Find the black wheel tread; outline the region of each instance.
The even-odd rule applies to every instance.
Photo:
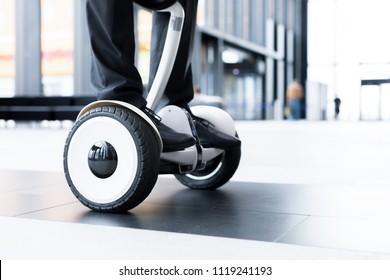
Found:
[[[149,195],[152,190],[157,179],[159,167],[159,160],[152,160],[153,157],[159,156],[160,151],[157,143],[153,140],[154,132],[147,122],[140,117],[124,108],[116,106],[101,106],[93,109],[84,114],[80,120],[76,123],[69,134],[65,147],[64,158],[65,175],[68,180],[69,186],[74,194],[79,200],[79,201],[92,210],[102,212],[124,212],[137,206]],[[106,205],[100,205],[90,202],[82,196],[71,182],[71,178],[66,165],[66,155],[70,141],[72,136],[82,123],[91,118],[95,117],[95,115],[101,115],[115,118],[127,127],[137,143],[137,148],[140,154],[139,158],[142,159],[139,163],[140,167],[135,182],[128,192],[120,199]]]
[[[199,179],[199,180],[189,177],[185,174],[175,174],[176,179],[184,185],[192,189],[201,190],[214,190],[223,186],[229,181],[236,171],[239,165],[240,160],[241,156],[241,147],[230,150],[226,150],[222,156],[217,158],[219,160],[213,164],[213,168],[215,166],[209,173],[208,170],[196,172],[191,173],[191,175],[200,178],[205,175],[212,173],[215,169],[218,164],[222,162],[222,165],[218,171],[211,177],[203,180]]]

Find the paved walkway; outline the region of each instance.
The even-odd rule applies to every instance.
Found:
[[[237,129],[243,142],[241,166],[231,181],[217,192],[199,192],[189,190],[182,186],[171,176],[161,176],[154,190],[144,203],[127,214],[117,215],[92,213],[78,202],[68,189],[62,173],[62,151],[67,131],[63,129],[20,128],[0,130],[0,175],[2,179],[0,190],[0,258],[90,258],[94,259],[111,258],[127,259],[136,258],[190,258],[244,259],[390,259],[390,204],[390,171],[390,150],[387,145],[390,138],[390,122],[237,122]]]

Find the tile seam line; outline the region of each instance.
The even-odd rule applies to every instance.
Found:
[[[73,201],[75,202],[71,202],[58,205],[50,207],[43,208],[38,210],[30,211],[11,216],[9,217],[19,218],[21,218],[25,215],[36,213],[47,210],[52,209],[58,208],[63,206],[72,205],[70,204],[80,203],[77,201]]]
[[[275,243],[280,243],[279,241],[286,236],[293,230],[305,222],[310,218],[314,216],[311,215],[308,215],[298,223],[293,226],[288,230],[282,234],[273,241]]]

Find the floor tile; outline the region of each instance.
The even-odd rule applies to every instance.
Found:
[[[113,226],[185,233],[214,236],[228,237],[253,240],[274,241],[305,219],[307,216],[296,215],[285,213],[276,213],[264,212],[253,209],[246,209],[241,205],[243,201],[235,199],[233,189],[228,185],[225,191],[198,191],[190,190],[180,185],[173,179],[161,179],[150,197],[139,206],[126,214],[109,214],[95,213],[78,203],[63,205],[26,214],[20,217],[28,218],[82,223]],[[257,197],[252,195],[246,199],[252,199]]]
[[[17,170],[0,170],[0,176],[1,180],[0,185],[0,192],[6,192],[24,190],[54,185],[62,185],[66,182],[63,173],[59,172],[45,172],[39,171]]]
[[[335,248],[349,250],[384,253],[390,253],[390,220],[349,219],[322,217],[310,217],[279,240],[279,242],[293,244],[306,245],[327,248]]]

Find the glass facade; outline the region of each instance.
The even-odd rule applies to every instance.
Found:
[[[0,0],[0,66],[0,96],[13,96],[15,89],[15,48],[16,50],[15,41],[15,2],[8,0]]]
[[[41,37],[42,59],[42,82],[44,95],[71,95],[73,92],[73,68],[74,70],[73,59],[74,38],[73,27],[74,22],[73,13],[74,10],[72,1],[54,0],[41,0]]]
[[[137,25],[138,25],[137,33],[136,34],[138,43],[137,62],[137,67],[144,83],[147,83],[149,78],[150,54],[151,31],[152,27],[152,14],[151,12],[141,8],[135,9]]]
[[[285,92],[287,84],[295,78],[299,78],[304,85],[306,73],[300,70],[305,63],[305,56],[297,61],[297,51],[306,43],[305,31],[303,26],[306,15],[306,1],[296,0],[204,0],[199,2],[199,17],[198,21],[201,44],[195,52],[202,53],[194,59],[195,76],[204,94],[208,95],[219,96],[225,99],[226,109],[235,119],[284,119],[283,109],[285,102]],[[296,17],[298,10],[300,17]]]
[[[73,55],[74,43],[73,36],[74,32],[73,5],[73,1],[49,0],[20,0],[16,1],[6,0],[0,0],[0,96],[29,95],[73,95]]]
[[[203,27],[215,29],[225,33],[233,35],[243,39],[255,42],[259,44],[264,44],[264,33],[260,32],[264,27],[265,22],[267,18],[265,15],[266,4],[266,0],[202,0],[199,5],[199,15],[198,24]]]

